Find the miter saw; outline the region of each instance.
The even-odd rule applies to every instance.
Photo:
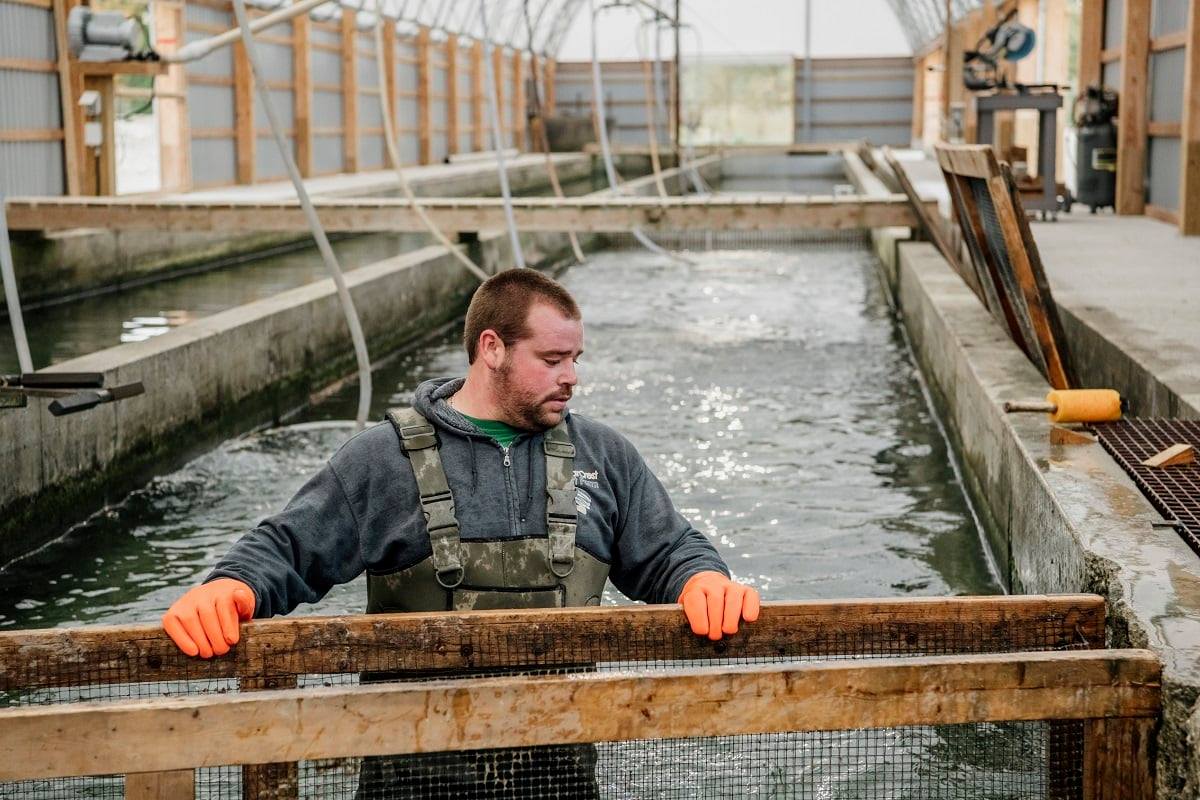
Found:
[[[973,91],[990,91],[1002,88],[1015,88],[1021,90],[1029,87],[1018,84],[1011,84],[1001,70],[1001,61],[1016,62],[1030,55],[1036,46],[1036,35],[1034,30],[1016,20],[1017,9],[1013,8],[983,34],[973,50],[964,51],[963,79],[966,89]]]

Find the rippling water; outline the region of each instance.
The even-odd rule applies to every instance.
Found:
[[[807,245],[803,251],[720,250],[693,253],[690,265],[632,250],[606,251],[561,276],[585,311],[586,347],[574,409],[611,423],[636,443],[687,516],[717,544],[738,577],[761,588],[768,599],[996,593],[976,528],[901,336],[874,274],[873,256],[861,245]],[[357,388],[350,385],[307,413],[301,424],[231,440],[93,517],[63,539],[0,573],[0,628],[155,620],[183,588],[204,577],[209,566],[241,533],[281,505],[350,433]],[[375,413],[408,400],[421,379],[463,372],[466,359],[455,336],[399,357],[376,375]],[[311,612],[361,611],[366,594],[361,580],[336,589]]]

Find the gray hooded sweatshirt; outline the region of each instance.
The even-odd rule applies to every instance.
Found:
[[[278,514],[267,518],[233,545],[205,581],[227,576],[248,583],[256,597],[255,617],[263,618],[291,612],[298,604],[318,602],[332,586],[353,580],[364,571],[380,576],[408,568],[432,555],[413,472],[392,424],[384,422],[353,436]],[[567,426],[576,451],[574,463],[578,520],[577,546],[611,566],[610,580],[626,597],[652,603],[675,603],[686,580],[699,571],[718,571],[728,576],[728,568],[708,539],[677,512],[665,490],[632,444],[614,430],[579,414],[568,413]],[[463,540],[489,541],[546,536],[545,460],[541,434],[522,434],[505,450],[445,402],[462,385],[463,379],[441,379],[423,382],[417,389],[413,406],[434,425]]]

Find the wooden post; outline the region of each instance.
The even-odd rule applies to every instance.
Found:
[[[430,60],[429,28],[422,26],[418,31],[416,38],[417,74],[418,134],[419,148],[419,164],[429,164],[432,160],[432,124],[431,101],[432,71]]]
[[[236,169],[236,183],[241,184],[252,184],[255,178],[255,155],[256,137],[254,107],[253,77],[250,64],[243,44],[239,41],[233,45],[233,66],[235,125]]]
[[[74,4],[73,0],[53,0],[56,51],[57,55],[56,64],[59,80],[60,102],[64,135],[64,167],[67,195],[80,195],[80,171],[82,142],[81,125],[77,112],[78,86],[71,73],[68,51],[66,22],[69,9]]]
[[[242,767],[242,797],[246,800],[292,800],[299,797],[299,771],[297,762],[283,762],[247,765]],[[239,688],[241,692],[252,692],[281,689],[294,689],[298,685],[295,674],[269,677],[239,677]]]
[[[170,65],[167,74],[156,79],[160,93],[159,118],[161,190],[186,191],[191,185],[190,142],[190,125],[187,104],[187,80],[185,66],[178,64]],[[172,0],[155,0],[156,30],[156,46],[160,52],[175,52],[185,41],[186,17],[183,4]]]
[[[458,89],[459,77],[457,45],[457,35],[450,33],[445,44],[445,53],[447,61],[446,117],[447,135],[447,154],[457,154],[460,133],[458,109],[459,101],[459,93]]]
[[[543,81],[544,93],[543,106],[542,113],[545,118],[555,113],[556,107],[556,89],[555,85],[556,75],[556,60],[551,58],[547,58],[544,65],[544,77]]]
[[[1080,28],[1077,94],[1081,94],[1087,86],[1100,83],[1101,75],[1100,55],[1103,45],[1104,0],[1082,0],[1080,15]]]
[[[306,13],[293,19],[294,130],[295,154],[298,168],[303,177],[311,177],[313,173],[313,143],[311,113],[313,95],[311,73],[311,19]]]
[[[1124,215],[1141,215],[1145,208],[1145,171],[1148,131],[1148,87],[1147,83],[1151,0],[1125,0],[1124,9],[1120,102],[1116,185],[1116,213]]]
[[[484,118],[483,47],[481,41],[475,41],[472,46],[471,57],[471,81],[472,127],[473,147],[475,151],[481,151],[486,149],[486,128]]]
[[[173,800],[193,797],[195,789],[195,771],[191,769],[183,769],[162,772],[144,773],[133,773],[125,775],[124,796],[125,800]]]
[[[512,60],[512,112],[513,144],[520,151],[526,150],[526,110],[524,78],[524,64],[521,50],[514,50]]]
[[[951,62],[953,31],[952,12],[953,8],[951,0],[945,0],[944,6],[945,22],[943,33],[943,68],[941,84],[940,111],[940,136],[943,141],[950,141],[950,108],[952,87],[951,82],[953,70]]]
[[[925,78],[924,60],[918,57],[913,58],[913,107],[911,127],[911,141],[920,142],[923,136],[925,105],[925,88],[924,84]]]
[[[501,150],[506,146],[507,140],[505,136],[504,103],[505,92],[504,88],[503,49],[497,45],[493,45],[491,53],[492,57],[494,81],[496,92],[496,107],[500,130],[496,132],[496,139],[500,144]]]
[[[383,29],[383,57],[386,87],[380,87],[380,91],[386,91],[392,118],[392,124],[394,131],[399,125],[399,105],[396,52],[396,31],[394,21],[388,17]],[[385,164],[388,158],[385,151]],[[401,134],[396,133],[397,140]],[[398,140],[395,147],[399,148]]]
[[[1200,8],[1192,1],[1188,15],[1183,109],[1181,129],[1180,229],[1183,235],[1200,235]]]
[[[358,171],[358,154],[359,150],[358,99],[359,95],[356,15],[353,8],[343,6],[340,27],[341,65],[341,83],[343,118],[343,171],[351,173]]]
[[[1155,720],[1151,718],[1109,718],[1088,720],[1084,724],[1083,800],[1152,800],[1154,796],[1153,760],[1151,756],[1151,743],[1154,737]]]

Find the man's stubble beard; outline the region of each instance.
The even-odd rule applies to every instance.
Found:
[[[515,420],[519,428],[540,432],[552,428],[561,421],[563,414],[550,411],[542,407],[541,398],[522,391],[516,386],[511,374],[512,368],[510,358],[507,354],[496,372],[496,386],[499,404],[508,419]]]

